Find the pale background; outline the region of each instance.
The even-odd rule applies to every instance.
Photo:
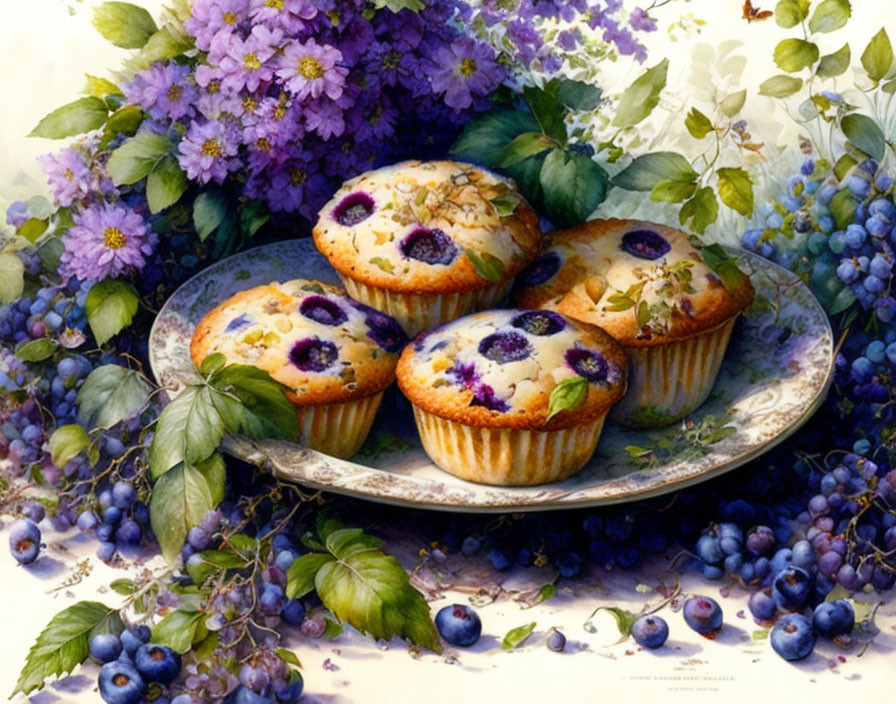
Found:
[[[777,701],[800,696],[815,702],[840,702],[892,693],[896,643],[896,608],[891,604],[881,610],[881,634],[866,655],[858,659],[854,650],[841,654],[830,643],[820,647],[810,659],[798,665],[787,664],[772,653],[766,641],[752,641],[753,622],[737,614],[746,610],[746,592],[735,587],[727,599],[719,597],[720,584],[693,579],[684,585],[720,599],[727,623],[719,642],[704,641],[689,631],[678,614],[664,612],[672,631],[669,644],[657,654],[634,651],[632,642],[611,646],[616,634],[609,616],[598,619],[598,633],[587,633],[581,626],[596,605],[616,605],[639,610],[647,598],[636,590],[638,583],[656,584],[656,574],[644,569],[640,574],[598,572],[575,593],[563,593],[527,612],[508,600],[480,608],[484,637],[471,651],[453,651],[459,662],[452,664],[431,653],[414,662],[401,642],[394,639],[387,650],[357,635],[345,635],[333,642],[290,640],[304,665],[306,701],[327,704],[395,702],[591,702],[606,699],[617,701]],[[90,26],[92,0],[0,0],[0,208],[47,190],[34,156],[60,147],[52,141],[24,138],[44,114],[78,96],[86,72],[105,77],[126,53],[109,45]],[[713,68],[711,58],[719,43],[733,38],[744,43],[733,52],[747,57],[741,77],[721,87],[729,92],[744,86],[751,90],[744,113],[754,134],[769,145],[767,173],[776,178],[798,159],[792,149],[779,158],[773,145],[792,145],[797,130],[772,100],[756,96],[756,85],[776,71],[770,57],[775,42],[794,33],[777,28],[772,20],[749,25],[740,19],[742,0],[678,0],[656,12],[664,23],[688,14],[708,21],[701,33],[676,31],[677,42],[662,32],[649,37],[649,66],[670,55],[670,87],[654,125],[643,128],[648,143],[662,131],[664,148],[687,150],[681,108],[711,106]],[[5,547],[8,523],[0,534],[0,694],[8,697],[31,643],[52,615],[77,599],[97,598],[113,605],[118,596],[102,592],[111,580],[126,575],[92,558],[95,545],[82,537],[67,541],[68,553],[48,526],[45,531],[49,549],[32,569],[17,568]],[[890,3],[883,0],[853,0],[854,14],[847,29],[827,38],[822,54],[838,49],[849,38],[855,60],[883,20],[896,39]],[[31,697],[36,704],[101,701],[95,690],[96,668],[91,664],[62,685]],[[520,651],[502,652],[500,640],[509,629],[536,620],[539,628]],[[622,62],[604,72],[604,88],[611,93],[624,87],[641,69]],[[91,557],[93,572],[82,584],[54,591],[69,575],[76,558]],[[544,632],[551,626],[560,626],[571,643],[561,656],[544,649]],[[716,236],[732,239],[746,226],[726,219],[716,230]],[[545,577],[525,572],[512,578],[538,587]],[[611,201],[603,207],[625,215],[633,203]],[[161,2],[141,3],[155,14]],[[764,9],[773,9],[774,1],[756,3]],[[327,657],[340,669],[324,669]],[[467,595],[453,594],[451,601],[464,601]],[[434,611],[450,601],[433,602]]]

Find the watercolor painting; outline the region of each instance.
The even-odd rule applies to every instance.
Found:
[[[896,108],[895,26],[879,0],[181,0],[40,0],[3,7],[0,42],[6,100],[0,139],[0,536],[2,686],[12,701],[39,704],[227,704],[530,701],[777,700],[786,690],[824,702],[886,693],[896,646]],[[565,454],[581,459],[561,481],[502,482],[487,471],[524,456],[548,468]],[[679,412],[667,402],[681,391],[706,400]],[[685,372],[705,357],[718,361],[696,381]],[[465,461],[486,484],[455,476]]]

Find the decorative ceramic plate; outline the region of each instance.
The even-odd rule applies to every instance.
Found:
[[[593,459],[581,470],[563,482],[532,487],[495,487],[470,483],[443,472],[428,459],[420,444],[408,402],[393,388],[387,391],[372,430],[360,452],[348,462],[291,443],[227,438],[225,451],[307,486],[387,503],[456,511],[520,511],[592,506],[641,499],[707,480],[737,467],[769,450],[800,427],[822,403],[833,374],[833,336],[823,309],[803,283],[790,272],[755,255],[732,249],[742,268],[750,274],[757,293],[754,305],[739,318],[721,372],[709,400],[681,423],[652,431],[626,431],[607,423]],[[214,264],[182,285],[161,310],[150,333],[149,352],[153,372],[172,397],[197,377],[188,353],[194,325],[213,307],[239,290],[276,280],[312,278],[339,283],[335,272],[307,239],[258,247]]]

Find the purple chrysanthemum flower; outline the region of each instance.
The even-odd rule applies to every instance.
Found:
[[[266,171],[252,176],[247,184],[246,191],[250,197],[264,199],[272,211],[300,212],[308,218],[316,213],[330,195],[330,187],[326,178],[315,169],[311,152],[303,152],[281,165],[276,166]]]
[[[62,149],[58,154],[47,154],[37,157],[44,171],[48,177],[48,181],[55,203],[60,206],[67,207],[79,200],[87,198],[95,189],[97,180],[92,173],[88,162],[82,151],[73,147]]]
[[[456,110],[465,110],[473,104],[474,96],[479,97],[485,96],[499,85],[506,75],[506,69],[496,61],[494,49],[485,42],[479,42],[469,37],[461,37],[448,46],[437,49],[432,56],[432,72],[429,78],[435,93],[444,93],[444,103]]]
[[[287,89],[300,101],[310,97],[316,99],[324,94],[332,100],[338,99],[343,93],[348,69],[337,64],[342,61],[342,53],[337,49],[329,45],[321,46],[312,38],[303,43],[294,42],[287,46],[280,59],[277,76],[283,80]]]
[[[271,30],[262,25],[256,25],[249,36],[244,40],[237,36],[219,34],[212,43],[209,60],[217,66],[222,75],[221,83],[223,88],[232,92],[237,92],[245,88],[251,91],[256,91],[262,83],[267,83],[272,79],[275,67],[269,60],[274,56],[283,38],[283,34],[279,29]]]
[[[193,0],[191,7],[191,17],[184,22],[184,28],[194,38],[197,48],[207,52],[211,47],[212,42],[219,33],[232,33],[248,16],[249,0]]]
[[[239,145],[234,133],[224,122],[210,121],[205,123],[193,122],[179,146],[179,163],[190,179],[205,183],[211,180],[221,184],[229,172],[239,168],[240,163],[236,156]]]
[[[243,119],[242,142],[248,147],[249,153],[248,164],[251,171],[256,172],[271,164],[285,161],[290,155],[286,147],[290,142],[300,142],[304,135],[304,129],[301,124],[298,109],[287,105],[286,101],[268,96],[260,102],[257,110]]]
[[[264,23],[271,27],[278,27],[288,34],[294,36],[306,29],[309,21],[314,19],[319,13],[318,3],[308,0],[250,0],[249,16],[253,21]]]
[[[310,131],[316,132],[322,139],[327,140],[334,136],[339,137],[345,132],[345,118],[344,111],[334,102],[330,100],[322,100],[310,104],[305,107],[304,115],[306,128]]]
[[[651,32],[656,31],[657,26],[654,20],[649,16],[647,12],[640,8],[635,8],[631,13],[629,19],[630,26],[636,31]]]
[[[381,94],[378,101],[369,106],[363,113],[363,120],[356,132],[358,140],[363,142],[367,141],[382,142],[388,140],[393,136],[399,116],[398,111],[387,96]]]
[[[166,119],[177,120],[183,117],[191,117],[198,94],[195,84],[191,78],[190,67],[177,64],[156,62],[149,68],[137,74],[134,80],[126,86],[125,91],[128,101],[139,105],[149,112],[153,118],[159,120]]]
[[[65,275],[84,280],[96,281],[138,271],[144,266],[147,257],[153,253],[157,239],[139,214],[122,206],[92,206],[73,216],[74,224],[61,238],[65,248],[60,259],[62,269]]]

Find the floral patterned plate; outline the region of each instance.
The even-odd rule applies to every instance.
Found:
[[[608,423],[595,454],[587,466],[563,482],[533,487],[495,487],[469,483],[439,470],[421,449],[408,402],[393,388],[388,391],[366,444],[351,461],[340,460],[291,443],[274,441],[256,442],[240,437],[226,439],[225,451],[307,486],[386,503],[459,511],[523,511],[602,505],[650,497],[703,481],[745,464],[789,436],[812,415],[826,395],[833,373],[833,336],[823,309],[803,283],[791,273],[755,255],[732,249],[742,268],[749,273],[757,292],[756,301],[737,323],[720,375],[709,400],[681,423],[653,431],[624,431]],[[256,248],[220,261],[186,282],[163,306],[149,335],[150,364],[159,383],[173,396],[197,376],[189,356],[189,344],[195,324],[215,305],[239,290],[274,280],[313,278],[339,283],[336,274],[309,240],[295,240]]]

